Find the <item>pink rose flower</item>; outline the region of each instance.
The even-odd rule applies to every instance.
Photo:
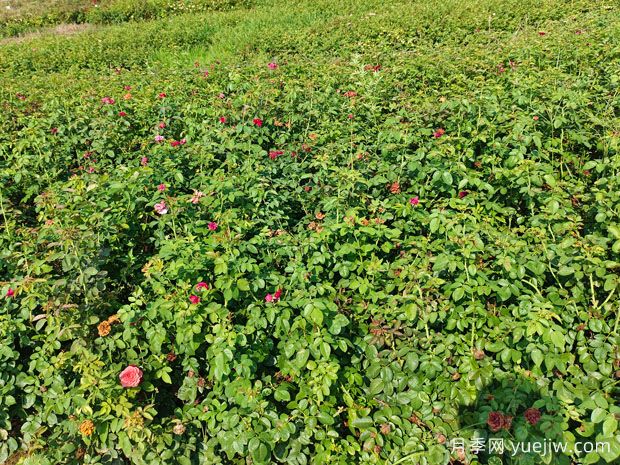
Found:
[[[217,230],[218,226],[219,225],[215,222],[212,222],[208,223],[208,229],[213,231]]]
[[[199,191],[194,191],[194,193],[191,199],[190,198],[190,202],[194,204],[198,204],[201,198],[205,195],[203,192]]]
[[[119,377],[121,384],[124,388],[128,388],[137,387],[141,383],[143,375],[143,371],[138,367],[134,365],[129,365],[120,373]]]
[[[166,214],[168,211],[165,201],[161,201],[161,202],[154,205],[154,208],[157,213],[161,215]]]
[[[109,97],[105,97],[101,99],[101,102],[104,104],[112,105],[116,102],[115,101],[113,98]]]
[[[208,284],[206,282],[202,281],[198,283],[197,283],[195,287],[197,291],[204,290],[208,290],[209,288]]]
[[[417,196],[413,197],[409,200],[409,201],[411,205],[415,206],[419,204],[419,197]]]
[[[147,158],[146,156],[141,158],[141,165],[143,166],[147,166],[148,162],[148,156]]]
[[[166,123],[164,122],[160,122],[158,126],[160,129],[164,129],[166,127]]]
[[[127,113],[125,111],[121,111],[117,114],[121,117],[123,117],[127,116]]]
[[[200,298],[198,296],[194,295],[190,295],[189,299],[192,304],[198,304],[200,302]]]
[[[165,191],[166,187],[166,185],[162,183],[158,185],[157,189],[161,192],[161,191]]]
[[[225,98],[225,94],[224,93],[220,93],[218,96],[218,98],[223,99]]]
[[[14,297],[15,293],[14,289],[10,288],[9,288],[6,294],[6,297],[9,298],[10,298]]]
[[[278,65],[274,62],[272,62],[268,64],[269,69],[274,70],[278,68]]]
[[[158,143],[163,142],[165,138],[163,138],[165,137],[161,135],[157,135],[154,137],[154,141]]]
[[[268,302],[268,303],[273,301],[274,299],[273,295],[271,294],[267,294],[265,297],[265,301]]]
[[[282,293],[282,290],[280,289],[278,289],[274,294],[273,296],[275,300],[279,300]]]

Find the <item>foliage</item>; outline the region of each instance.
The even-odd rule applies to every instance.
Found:
[[[261,2],[253,11],[221,11],[109,26],[71,37],[42,37],[10,44],[0,50],[1,90],[0,177],[0,300],[0,460],[22,460],[24,464],[313,463],[614,464],[620,455],[618,435],[620,202],[618,16],[599,1],[448,1],[439,6],[420,1]],[[512,440],[607,441],[608,452],[460,456],[449,447],[451,439],[483,437]],[[130,365],[134,378],[121,384],[119,376]]]

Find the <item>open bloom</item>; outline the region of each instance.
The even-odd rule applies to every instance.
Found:
[[[109,97],[105,97],[101,99],[101,103],[111,105],[115,103],[115,100],[113,98]]]
[[[165,138],[163,138],[165,137],[161,135],[157,135],[154,137],[154,141],[158,143],[163,142]]]
[[[409,201],[411,205],[415,206],[419,204],[419,198],[420,197],[416,196],[411,198],[410,199]]]
[[[165,191],[166,187],[166,185],[162,183],[160,184],[159,184],[157,188],[159,192],[160,191]]]
[[[194,191],[194,193],[191,199],[190,198],[190,202],[194,204],[198,204],[201,198],[205,195],[203,192],[199,191]]]
[[[148,157],[145,156],[141,158],[141,165],[143,166],[147,166],[148,162]]]
[[[267,294],[265,297],[265,301],[268,302],[268,303],[273,301],[274,299],[273,295],[271,294]]]
[[[14,297],[15,293],[14,289],[10,288],[9,288],[6,294],[6,297],[9,298],[10,298]]]
[[[503,415],[501,412],[493,411],[488,414],[487,424],[492,432],[496,432],[502,429],[503,423]]]
[[[283,290],[279,289],[274,293],[274,296],[273,296],[275,300],[279,300],[282,293],[282,291]]]
[[[541,411],[535,408],[528,408],[524,413],[525,418],[527,422],[534,426],[538,423],[541,417]]]
[[[263,123],[263,121],[262,120],[258,118],[254,118],[253,120],[253,124],[259,127],[261,127]]]
[[[219,225],[215,222],[209,222],[208,225],[208,229],[213,231],[217,230],[218,226]]]
[[[154,205],[154,208],[157,213],[161,215],[165,214],[169,211],[168,210],[164,200]]]
[[[198,296],[194,295],[190,295],[189,299],[192,304],[198,304],[200,302],[200,298]]]
[[[219,118],[219,122],[223,124],[227,122],[227,118],[223,116]]]
[[[284,152],[280,150],[273,150],[269,152],[269,158],[273,160],[280,156],[284,154]]]
[[[117,114],[121,117],[123,117],[127,116],[127,113],[125,111],[121,111]]]
[[[204,290],[208,290],[209,288],[208,284],[206,282],[202,281],[198,283],[197,283],[195,287],[197,291]]]
[[[168,94],[161,92],[163,93],[159,93],[158,97],[162,99],[166,97],[167,95]]]
[[[119,378],[122,386],[125,388],[137,387],[142,380],[143,374],[142,370],[138,367],[134,365],[129,365],[120,373]]]
[[[270,62],[268,65],[269,69],[274,70],[278,68],[278,65],[274,62]]]

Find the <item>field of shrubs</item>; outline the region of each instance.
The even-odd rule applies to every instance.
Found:
[[[615,1],[587,0],[412,0],[122,0],[36,2],[13,0],[15,11],[0,18],[0,463],[30,465],[87,464],[185,465],[214,464],[559,465],[620,463],[620,8]],[[563,444],[563,449],[517,450],[517,444]]]

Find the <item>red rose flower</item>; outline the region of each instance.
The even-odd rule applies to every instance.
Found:
[[[263,122],[262,120],[258,118],[254,118],[253,120],[253,124],[259,127],[262,127]]]

